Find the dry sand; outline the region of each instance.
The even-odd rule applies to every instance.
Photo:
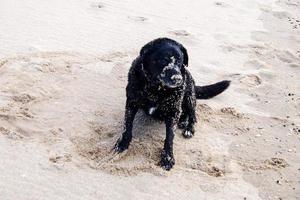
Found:
[[[300,20],[300,1],[295,0],[261,1],[256,0],[200,1],[120,1],[104,0],[100,2],[86,1],[53,1],[41,2],[36,0],[20,1],[4,0],[0,8],[0,185],[0,200],[89,199],[217,199],[279,199],[300,199]],[[184,44],[189,51],[190,59],[189,69],[200,86],[224,79],[232,79],[232,85],[225,93],[211,100],[198,102],[197,111],[198,122],[195,136],[187,141],[177,132],[174,147],[176,164],[173,170],[166,172],[157,165],[165,134],[164,125],[152,120],[141,113],[136,117],[133,142],[128,151],[119,155],[111,153],[111,149],[122,130],[127,72],[140,47],[148,41],[161,36],[170,37]]]

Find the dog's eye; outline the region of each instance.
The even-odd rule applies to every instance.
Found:
[[[161,62],[165,65],[167,65],[171,62],[167,59],[165,59]]]

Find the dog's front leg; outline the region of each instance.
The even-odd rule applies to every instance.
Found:
[[[114,148],[116,152],[120,153],[127,149],[132,139],[132,130],[134,118],[138,110],[138,108],[136,104],[134,103],[132,103],[127,100],[126,103],[125,114],[125,118],[124,131],[122,134],[121,138],[119,138]]]
[[[169,170],[172,168],[175,163],[175,160],[173,156],[173,147],[174,131],[176,123],[174,119],[172,117],[171,119],[167,119],[165,120],[166,128],[166,137],[163,150],[161,154],[161,159],[160,164],[164,169]]]

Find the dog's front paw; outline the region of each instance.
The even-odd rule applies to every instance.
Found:
[[[160,166],[164,169],[168,171],[174,166],[175,162],[175,160],[172,154],[171,153],[167,153],[164,149],[161,154],[161,157]]]
[[[124,151],[128,149],[130,142],[127,140],[125,140],[121,138],[119,138],[114,147],[114,151],[118,153],[122,153]]]
[[[190,130],[187,129],[183,131],[182,134],[184,138],[190,138],[194,136],[194,132]]]
[[[183,137],[188,139],[194,136],[195,130],[193,125],[188,125],[183,131],[182,133]]]

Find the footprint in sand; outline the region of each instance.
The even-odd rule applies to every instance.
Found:
[[[279,19],[289,19],[290,18],[290,14],[286,12],[279,12],[275,11],[277,12],[273,11],[273,13],[270,9],[270,11],[274,17],[278,18]]]
[[[128,18],[136,22],[144,22],[150,20],[148,18],[141,16],[128,16]]]
[[[258,170],[268,170],[272,169],[275,170],[279,170],[288,167],[289,165],[285,160],[281,158],[277,158],[273,157],[274,158],[267,159],[263,161],[259,162],[254,162],[244,161],[239,164],[245,168],[245,169]]]
[[[275,54],[277,58],[281,61],[285,63],[292,64],[290,63],[298,62],[300,61],[298,57],[291,52],[287,50],[283,51],[279,51],[275,53],[277,54]]]
[[[229,7],[229,4],[228,4],[224,2],[218,1],[213,3],[215,4],[215,5],[219,7],[223,7],[224,8]]]
[[[169,33],[176,36],[187,37],[191,35],[190,33],[185,30],[172,30],[174,31],[169,31]]]
[[[29,112],[28,108],[23,108],[21,107],[19,112],[16,114],[18,114],[17,117],[19,117],[27,119],[33,119],[34,118],[33,114]]]
[[[0,60],[0,68],[5,65],[8,61],[9,60]]]
[[[220,47],[224,53],[228,53],[238,50],[233,46],[227,45],[224,45],[220,46]]]
[[[282,2],[288,6],[295,7],[300,7],[300,2],[296,0],[297,1],[290,0],[286,0]]]
[[[205,157],[200,150],[188,150],[190,151],[185,154],[188,155],[188,159],[185,160],[184,166],[187,168],[194,170],[198,170],[203,172],[209,175],[209,176],[218,177],[225,176],[226,172],[225,167],[228,163],[226,163],[226,161],[221,159],[222,161],[223,162],[218,164],[213,162],[213,158],[208,156]],[[220,163],[220,159],[216,159],[219,161]],[[218,166],[221,165],[222,165],[222,167]]]
[[[28,103],[35,100],[36,98],[34,96],[27,94],[20,94],[22,95],[17,95],[12,97],[12,99],[16,102],[24,104]]]
[[[239,81],[244,84],[250,87],[254,87],[260,85],[262,82],[261,78],[258,76],[254,74],[248,74],[250,75],[246,75],[242,77],[241,77]]]
[[[264,163],[272,167],[279,169],[288,167],[289,165],[284,159],[280,158],[273,158],[265,160],[265,162]]]
[[[245,69],[248,70],[258,70],[262,68],[263,68],[267,67],[259,61],[257,60],[249,60],[251,61],[247,61],[244,65]]]
[[[89,5],[93,8],[99,9],[97,8],[104,8],[105,6],[103,3],[99,2],[94,2]]]
[[[7,129],[4,127],[0,127],[0,136],[1,134],[6,136],[10,139],[16,140],[23,139],[24,137],[23,135],[19,133],[12,130]]]
[[[300,64],[299,64],[292,63],[288,65],[293,68],[297,68],[300,67]]]
[[[209,176],[220,177],[225,175],[225,170],[219,168],[215,166],[210,167],[206,168],[206,169],[207,174],[211,175]]]
[[[236,111],[236,109],[232,107],[225,107],[220,109],[221,113],[227,114],[233,116],[237,118],[242,118],[243,116],[243,114]]]
[[[37,99],[33,96],[28,94],[21,94],[19,95],[12,96],[12,100],[16,102],[16,103],[27,104]],[[34,118],[33,114],[31,113],[27,107],[20,106],[18,109],[17,113],[16,111],[16,116],[21,118],[30,119]],[[17,106],[13,106],[16,108],[17,108]]]
[[[67,154],[67,153],[63,155],[52,155],[49,157],[49,161],[56,164],[59,163],[71,162],[72,160],[72,156],[71,154]]]
[[[297,52],[296,50],[296,54],[300,59],[300,50],[298,50]]]
[[[124,58],[130,55],[126,52],[111,52],[113,53],[106,54],[100,57],[99,60],[103,61],[104,62],[110,62],[119,61]]]

